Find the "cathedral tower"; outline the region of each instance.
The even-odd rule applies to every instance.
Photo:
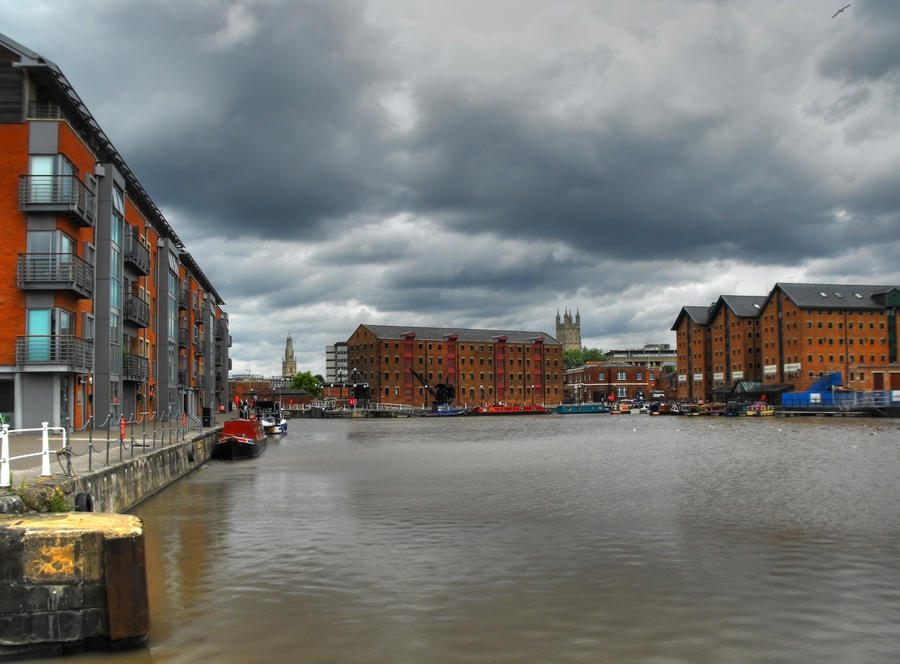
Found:
[[[580,326],[580,313],[577,309],[574,318],[566,308],[563,318],[561,318],[558,310],[556,316],[556,339],[562,344],[563,352],[582,349]]]

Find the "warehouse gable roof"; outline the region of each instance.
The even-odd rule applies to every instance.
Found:
[[[542,331],[522,331],[452,328],[420,326],[405,326],[361,324],[366,328],[378,339],[402,340],[409,334],[414,334],[417,340],[446,341],[449,336],[456,335],[459,342],[494,343],[500,337],[505,337],[507,343],[524,344],[532,343],[539,338],[543,339],[545,344],[556,345],[562,345],[554,337]]]

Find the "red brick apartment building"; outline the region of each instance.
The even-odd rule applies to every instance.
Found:
[[[673,327],[677,334],[679,399],[712,399],[712,391],[740,380],[759,382],[764,390],[803,391],[824,375],[840,371],[845,388],[861,390],[900,389],[900,368],[897,345],[897,311],[900,306],[900,287],[871,285],[777,283],[767,296],[723,296],[710,307],[683,307]]]
[[[106,419],[164,410],[197,414],[227,402],[228,320],[219,295],[54,62],[0,34],[0,227],[5,241],[0,246],[0,307],[5,314],[0,336],[0,412],[17,427],[34,427],[47,420],[53,426],[101,425]]]
[[[348,381],[367,386],[370,400],[421,407],[433,402],[425,384],[433,389],[438,384],[453,386],[454,403],[461,406],[486,403],[558,405],[563,399],[563,375],[562,346],[556,339],[543,332],[512,331],[361,324],[348,340]]]
[[[670,397],[667,382],[660,367],[638,365],[622,362],[588,362],[583,366],[570,369],[565,371],[566,397],[577,403],[605,403],[609,401],[625,399],[645,399]]]

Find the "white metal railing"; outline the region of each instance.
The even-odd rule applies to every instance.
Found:
[[[7,424],[0,425],[0,487],[9,487],[11,483],[10,461],[38,456],[42,456],[41,476],[51,476],[49,460],[49,431],[58,432],[62,435],[63,448],[66,448],[66,429],[62,427],[50,427],[48,422],[43,422],[41,428],[23,429],[16,429],[10,430]],[[9,434],[23,434],[35,432],[42,432],[42,451],[10,457]]]

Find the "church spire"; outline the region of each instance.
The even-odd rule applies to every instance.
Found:
[[[291,377],[291,378],[297,374],[296,360],[293,348],[292,338],[289,331],[286,342],[284,358],[282,362],[282,377]]]

